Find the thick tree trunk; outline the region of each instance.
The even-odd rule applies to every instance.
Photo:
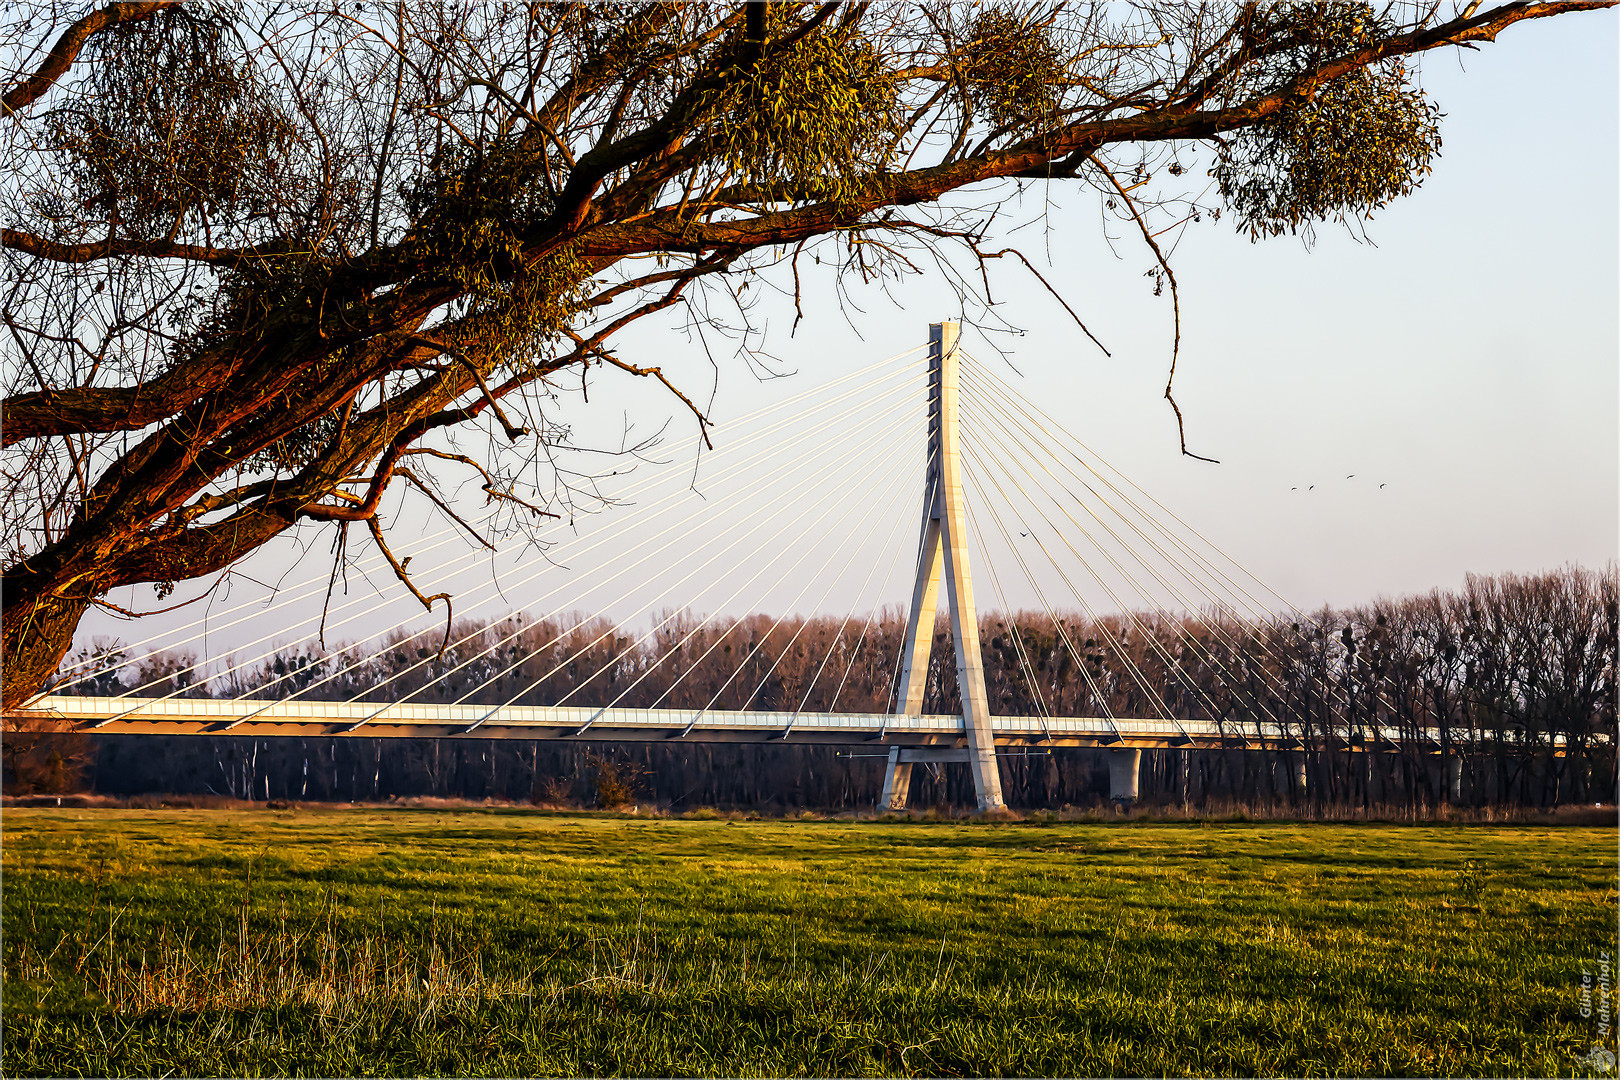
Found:
[[[59,667],[70,647],[78,621],[90,605],[89,598],[68,600],[49,595],[23,598],[14,602],[8,594],[0,620],[0,647],[4,650],[3,683],[0,687],[0,703],[6,711],[18,708],[42,688]]]

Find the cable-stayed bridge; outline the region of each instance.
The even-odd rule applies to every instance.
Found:
[[[75,671],[28,708],[103,733],[605,740],[792,741],[863,745],[888,759],[883,802],[903,807],[913,763],[966,762],[981,808],[1002,806],[998,756],[1048,747],[1108,747],[1116,797],[1133,798],[1142,749],[1300,750],[1305,727],[1347,749],[1370,750],[1421,742],[1427,752],[1446,752],[1439,733],[1381,722],[1376,700],[1346,720],[1344,685],[1295,686],[1278,675],[1274,593],[958,346],[956,323],[933,325],[928,344],[766,409],[707,462],[711,483],[735,482],[736,496],[675,513],[690,490],[661,493],[567,553],[570,567],[540,557],[519,563],[498,585],[527,615],[459,637],[441,623],[412,631],[360,601],[323,609],[319,634],[366,633],[318,669],[284,669],[240,695],[205,699],[160,689],[173,672],[118,697],[78,696],[107,666]],[[988,585],[1002,613],[1014,611],[1002,577],[1015,571],[1054,633],[1042,644],[1003,622],[990,643],[1016,678],[1023,715],[998,714],[987,682],[975,585]],[[246,604],[224,625],[271,623],[275,629],[220,665],[196,664],[194,677],[230,684],[277,649],[289,626]],[[801,639],[810,621],[789,618],[807,602],[819,611],[838,584],[855,578],[867,615],[846,615],[829,643]],[[871,656],[880,601],[909,580],[905,630],[875,671]],[[803,470],[836,455],[855,465],[854,491],[819,491]],[[625,606],[651,628],[557,622],[562,612]],[[446,580],[468,556],[433,556],[451,542],[450,533],[422,537],[414,554]],[[795,647],[813,673],[789,694],[777,671]],[[725,610],[762,611],[772,595],[785,613],[772,621],[714,622]],[[949,682],[961,712],[931,716],[923,705]],[[850,708],[862,681],[888,688],[878,708]],[[365,648],[386,649],[404,661],[381,673],[366,657]],[[731,673],[716,685],[697,685],[711,669]],[[954,651],[954,680],[934,646]],[[935,632],[941,605],[949,614],[950,634]],[[695,601],[714,610],[702,620],[688,614]],[[293,605],[319,583],[277,601]],[[190,642],[173,634],[157,648]],[[1063,617],[1077,603],[1085,620]]]

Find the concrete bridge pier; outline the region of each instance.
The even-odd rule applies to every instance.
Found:
[[[878,806],[891,810],[901,810],[906,809],[909,793],[912,765],[910,761],[900,762],[901,747],[890,747],[883,788]]]
[[[1444,785],[1447,801],[1450,805],[1462,802],[1462,787],[1463,759],[1461,755],[1454,754],[1444,758]]]
[[[922,763],[935,765],[950,763],[974,764],[974,753],[968,748],[921,747],[907,747],[895,746],[890,748],[886,766],[884,786],[880,796],[879,805],[890,810],[902,810],[907,808],[913,763]],[[990,767],[996,767],[993,758]]]
[[[1109,751],[1110,799],[1118,806],[1128,807],[1138,799],[1141,750],[1137,749]]]
[[[1298,797],[1302,799],[1308,794],[1307,769],[1307,763],[1303,752],[1292,764],[1293,769],[1295,788]]]

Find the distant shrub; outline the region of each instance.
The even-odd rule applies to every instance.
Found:
[[[71,722],[55,717],[8,718],[0,735],[0,752],[4,765],[4,787],[6,794],[18,796],[43,794],[58,795],[81,790],[95,758],[95,746],[89,737],[71,730]]]
[[[575,802],[574,787],[575,777],[549,777],[538,781],[531,797],[531,802],[537,805],[560,807],[572,806]]]
[[[629,805],[637,801],[642,791],[646,778],[651,775],[651,770],[630,761],[615,761],[595,752],[590,752],[585,757],[592,774],[597,808],[613,809]]]

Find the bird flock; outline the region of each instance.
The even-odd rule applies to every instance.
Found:
[[[1388,487],[1387,482],[1383,482],[1378,485],[1378,490],[1382,490]],[[1306,486],[1305,490],[1312,491],[1317,487],[1314,483]],[[1344,480],[1351,480],[1355,478],[1357,474],[1348,474]],[[1288,490],[1293,491],[1300,490],[1299,486],[1293,486]]]

